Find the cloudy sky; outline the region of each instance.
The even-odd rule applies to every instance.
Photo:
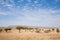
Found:
[[[4,26],[13,25],[23,25],[36,26],[49,27],[60,27],[60,0],[0,0],[0,26]]]

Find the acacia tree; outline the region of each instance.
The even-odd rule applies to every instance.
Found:
[[[17,26],[16,29],[18,29],[20,33],[21,29],[25,30],[26,33],[26,30],[30,29],[30,30],[34,28],[30,28],[23,26],[25,27],[21,26]]]
[[[23,27],[18,26],[15,28],[19,30],[19,33],[22,28],[23,30]]]

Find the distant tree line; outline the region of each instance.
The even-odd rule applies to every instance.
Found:
[[[34,29],[37,30],[35,32],[38,33],[40,33],[41,29],[40,27],[40,29],[38,28],[33,28],[29,27],[17,26],[16,29],[19,30],[20,33],[21,29],[26,30],[33,30],[34,31]],[[52,27],[50,31],[50,29],[44,30],[45,29],[41,30],[45,33],[47,33],[54,31],[56,31],[58,34],[60,32],[59,28],[56,28],[56,30],[53,28]],[[6,32],[11,31],[13,29],[11,28],[7,28],[1,29],[0,27],[0,33],[4,30]],[[52,30],[53,31],[51,31],[51,30]]]
[[[24,27],[20,26],[18,26],[15,28],[19,30],[19,33],[21,29],[26,30],[24,29],[29,30],[34,29],[32,28]]]

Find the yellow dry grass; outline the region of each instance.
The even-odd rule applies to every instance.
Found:
[[[21,31],[23,32],[19,33],[18,30],[14,30],[11,32],[6,32],[8,33],[4,32],[1,32],[0,35],[0,40],[60,40],[60,33],[53,32],[47,33],[40,33],[32,32],[26,31],[28,32]]]

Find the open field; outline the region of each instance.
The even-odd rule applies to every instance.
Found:
[[[55,31],[53,31],[46,33],[44,31],[42,32],[43,31],[39,32],[32,31],[26,30],[27,31],[23,30],[22,29],[19,33],[19,30],[15,29],[12,30],[8,32],[3,31],[5,32],[0,32],[0,40],[60,40],[60,33],[58,33]]]

